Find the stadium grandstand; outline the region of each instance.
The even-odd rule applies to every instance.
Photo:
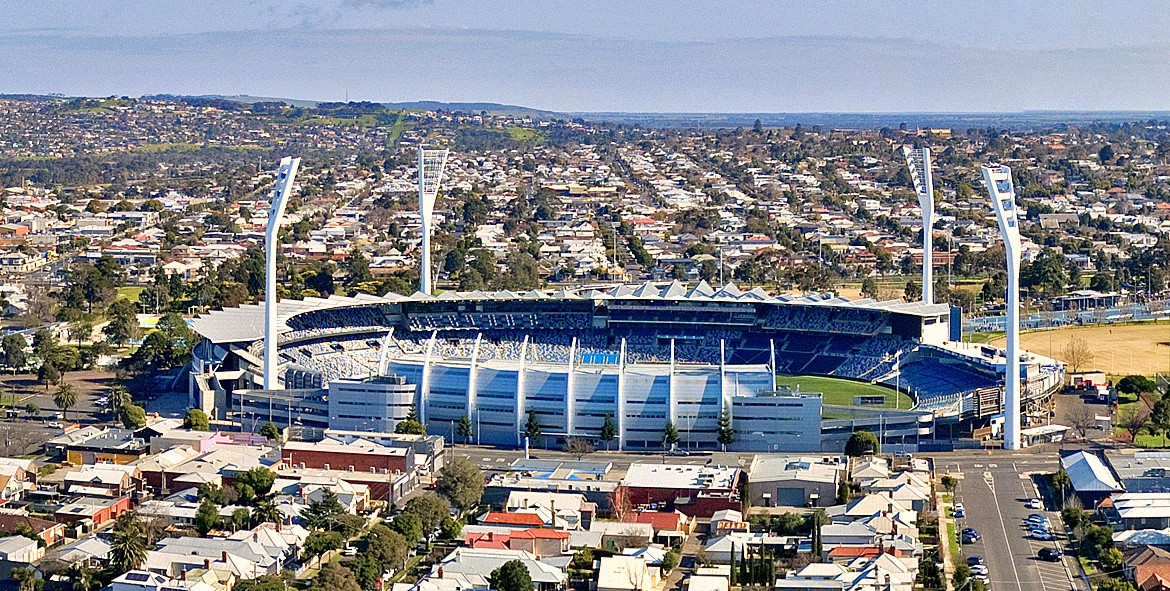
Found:
[[[893,386],[913,396],[917,410],[938,417],[983,419],[1000,411],[1004,361],[1001,349],[959,342],[953,310],[945,304],[841,298],[832,294],[772,295],[759,288],[745,291],[731,284],[716,289],[705,282],[690,287],[674,282],[521,292],[444,292],[437,295],[332,297],[282,301],[278,308],[279,386],[265,390],[260,369],[263,352],[263,304],[207,312],[192,322],[202,339],[195,351],[190,383],[192,404],[221,419],[260,414],[277,423],[362,427],[342,421],[341,396],[322,394],[322,403],[295,408],[286,394],[275,404],[262,393],[295,390],[302,397],[392,375],[406,381],[385,398],[390,421],[404,419],[413,405],[430,433],[448,435],[465,415],[474,421],[476,442],[519,446],[531,412],[551,443],[574,437],[596,438],[607,418],[616,426],[616,445],[623,449],[660,449],[667,420],[678,428],[681,446],[716,449],[719,415],[728,414],[738,435],[730,448],[748,451],[820,451],[821,397],[775,388],[777,376],[827,376]],[[1064,370],[1051,360],[1027,353],[1023,363],[1028,400],[1038,400],[1056,388]]]

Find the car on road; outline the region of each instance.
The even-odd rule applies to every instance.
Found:
[[[1050,541],[1055,539],[1054,535],[1046,529],[1033,529],[1030,534],[1032,538],[1037,540],[1044,541]]]
[[[978,565],[984,565],[985,561],[983,557],[978,555],[972,555],[967,557],[967,566],[972,567]]]
[[[1061,560],[1062,554],[1060,550],[1053,548],[1048,547],[1038,550],[1037,557],[1041,560],[1052,562],[1057,562]]]
[[[1027,501],[1027,509],[1039,510],[1043,510],[1044,506],[1042,500],[1038,498],[1034,498]]]
[[[673,456],[689,456],[691,455],[687,450],[681,449],[671,449],[666,455]]]

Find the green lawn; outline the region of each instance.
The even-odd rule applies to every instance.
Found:
[[[823,396],[823,403],[829,405],[854,406],[854,396],[863,395],[875,396],[879,395],[884,397],[886,402],[879,408],[893,408],[897,406],[902,409],[910,409],[913,403],[909,396],[903,393],[897,394],[901,403],[895,404],[895,390],[890,387],[837,378],[813,376],[778,376],[777,381],[778,386],[798,387],[803,392],[820,392]]]
[[[125,298],[136,304],[138,303],[140,293],[146,289],[142,286],[124,286],[117,289],[118,298]]]
[[[544,137],[544,133],[540,130],[515,126],[507,126],[507,132],[513,140],[520,141],[541,141]]]

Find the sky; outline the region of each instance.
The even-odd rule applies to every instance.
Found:
[[[236,94],[318,100],[497,102],[565,112],[996,112],[1030,110],[1170,110],[1170,11],[1158,1],[846,0],[701,1],[697,0],[506,0],[0,0],[0,93],[60,93],[68,95]]]

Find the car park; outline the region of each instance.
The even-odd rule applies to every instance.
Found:
[[[1062,554],[1060,550],[1054,548],[1046,547],[1038,550],[1037,557],[1041,560],[1055,562],[1060,561]]]

